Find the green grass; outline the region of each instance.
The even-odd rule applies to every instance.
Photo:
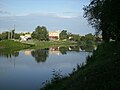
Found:
[[[19,51],[19,50],[29,48],[33,46],[31,45],[30,45],[19,42],[11,40],[3,40],[5,41],[0,41],[0,52],[6,52],[7,53],[8,52]]]
[[[35,40],[32,40],[28,41],[23,43],[25,43],[32,44],[36,46],[32,48],[48,48],[52,46],[69,46],[77,44],[75,42],[67,41],[41,41]]]
[[[92,56],[87,58],[86,64],[84,65],[77,66],[77,70],[74,70],[70,75],[66,77],[62,77],[62,78],[56,81],[46,83],[46,86],[40,89],[43,90],[120,90],[120,43],[116,43],[112,42],[110,43],[100,45],[96,51],[94,51]],[[54,76],[53,79],[55,78]]]

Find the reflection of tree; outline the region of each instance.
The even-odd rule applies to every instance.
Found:
[[[67,51],[72,51],[79,52],[80,51],[79,48],[81,47],[77,46],[71,46],[67,47],[60,47],[59,49],[62,54],[67,54]]]
[[[94,50],[94,46],[81,46],[81,50],[84,50],[90,52]]]
[[[9,49],[7,50],[4,49],[3,51],[1,48],[0,52],[0,56],[2,56],[8,58],[15,57],[19,56],[19,52],[12,50]]]
[[[79,52],[80,51],[80,47],[78,46],[70,46],[69,49],[71,51]]]
[[[69,47],[60,47],[59,50],[61,53],[61,54],[65,55],[63,54],[67,54],[68,48]]]
[[[40,49],[38,50],[32,51],[31,54],[35,59],[38,63],[41,62],[45,62],[49,54],[47,49]]]

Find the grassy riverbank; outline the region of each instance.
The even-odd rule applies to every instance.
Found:
[[[77,45],[77,43],[76,42],[68,41],[42,41],[34,40],[30,40],[22,43],[25,43],[35,45],[33,48],[37,48],[35,49],[40,48],[48,48],[54,46],[66,46]]]
[[[2,40],[4,41],[0,41],[0,54],[6,54],[13,53],[20,50],[25,49],[29,49],[27,48],[34,49],[39,49],[48,48],[54,46],[69,46],[77,44],[75,42],[67,41],[45,41],[31,40],[23,42],[16,41],[10,40]]]
[[[99,46],[97,50],[93,52],[93,55],[87,59],[86,64],[84,65],[77,66],[77,70],[74,70],[72,74],[71,74],[67,77],[62,77],[61,79],[60,74],[56,75],[57,76],[53,75],[52,82],[47,83],[45,87],[40,90],[120,90],[120,43],[116,43],[112,42],[112,43],[103,44]]]
[[[17,41],[9,40],[2,40],[4,41],[0,41],[0,52],[6,52],[17,51],[28,48],[32,47],[32,45],[22,43]]]
[[[8,48],[6,49],[11,48],[24,48],[22,49],[31,47],[36,48],[47,48],[51,46],[68,46],[78,44],[76,42],[68,41],[45,41],[31,40],[22,42],[10,40],[2,40],[4,41],[0,41],[0,49],[4,49]]]

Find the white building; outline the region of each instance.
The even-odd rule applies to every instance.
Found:
[[[20,37],[21,41],[28,41],[26,40],[31,39],[31,34],[24,34],[26,35],[21,35]]]
[[[49,33],[49,39],[52,40],[59,40],[59,37],[60,31],[52,31],[50,32]]]

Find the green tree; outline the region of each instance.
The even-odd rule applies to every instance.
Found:
[[[67,38],[67,30],[62,30],[60,34],[60,40],[68,39]]]
[[[20,39],[20,34],[16,33],[14,35],[14,39]]]
[[[96,40],[95,36],[90,33],[86,35],[81,37],[80,40],[80,42],[79,42],[81,46],[91,46],[95,45],[95,42]]]
[[[89,24],[93,26],[94,27],[95,27],[97,33],[100,33],[98,32],[102,31],[102,35],[103,39],[105,42],[109,42],[110,39],[113,39],[117,41],[120,41],[120,29],[119,25],[120,21],[120,1],[118,0],[91,0],[90,4],[88,6],[84,7],[84,12],[85,10],[84,17],[88,19]]]
[[[45,26],[39,27],[41,26],[37,26],[35,29],[35,31],[33,31],[32,35],[31,35],[33,39],[36,39],[41,41],[45,40],[45,41],[49,40],[48,37],[48,32],[46,27]]]
[[[1,35],[1,40],[5,40],[8,39],[8,32],[3,32]]]
[[[86,35],[85,34],[85,38],[88,40],[96,41],[95,40],[95,36],[90,33]]]
[[[72,37],[73,37],[73,41],[75,41],[79,42],[80,40],[80,36],[77,34],[73,34]]]

